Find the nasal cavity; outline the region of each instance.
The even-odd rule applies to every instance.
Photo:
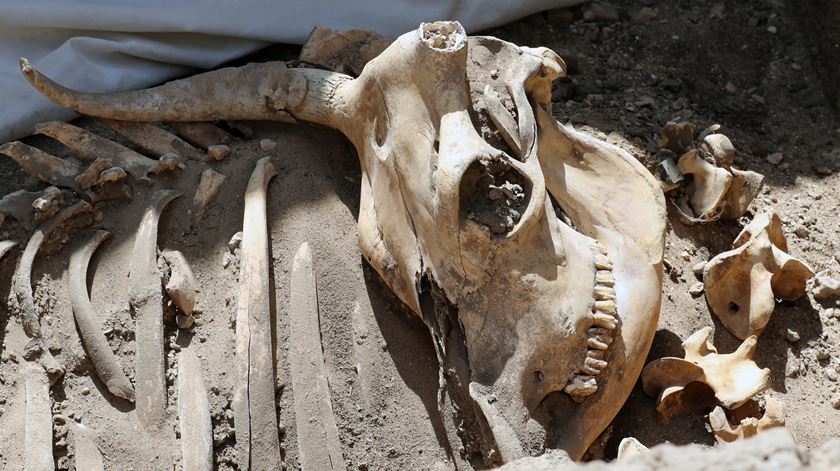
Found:
[[[531,195],[531,186],[529,180],[513,166],[499,158],[482,157],[473,162],[466,171],[460,183],[460,210],[461,220],[474,222],[484,229],[495,235],[502,235],[512,231],[519,221],[528,205]]]

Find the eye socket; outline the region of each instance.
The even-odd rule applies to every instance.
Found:
[[[531,183],[520,171],[500,158],[481,157],[472,162],[460,181],[460,215],[462,223],[468,220],[481,226],[494,235],[503,235],[510,232],[519,222],[531,199]]]

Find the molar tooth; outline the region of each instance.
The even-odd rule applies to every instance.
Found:
[[[593,310],[613,314],[616,312],[616,306],[614,301],[610,300],[606,300],[602,301],[595,301]]]
[[[589,375],[596,376],[601,373],[601,370],[596,369],[586,364],[585,364],[581,367],[580,372],[587,375]]]
[[[615,318],[611,315],[595,312],[593,318],[593,325],[598,327],[602,327],[607,329],[614,330],[617,324]]]
[[[611,287],[615,285],[615,280],[612,272],[607,270],[597,270],[595,276],[596,285],[597,284],[603,285]]]
[[[616,298],[614,289],[604,286],[596,286],[594,290],[595,299],[599,301],[605,301],[610,300],[614,301]]]
[[[607,344],[602,342],[597,339],[593,338],[589,338],[588,340],[587,338],[587,344],[589,348],[601,350],[605,350],[609,347],[608,346]]]
[[[613,339],[610,333],[611,332],[606,329],[594,327],[589,329],[589,338],[593,338],[599,341],[608,345],[612,342]]]
[[[605,356],[606,352],[606,351],[602,350],[598,350],[588,349],[587,352],[587,357],[599,360],[603,360]]]
[[[589,357],[587,357],[584,363],[584,366],[589,368],[598,370],[599,372],[605,369],[609,364],[605,361]]]
[[[564,391],[568,394],[577,402],[582,402],[586,396],[590,395],[596,392],[598,388],[596,380],[593,376],[583,375],[575,375],[570,381],[564,389]]]
[[[597,270],[606,270],[610,271],[613,269],[613,265],[611,261],[607,256],[603,254],[595,253],[594,256],[594,264]]]

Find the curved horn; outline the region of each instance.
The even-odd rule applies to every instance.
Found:
[[[346,114],[339,108],[347,101],[340,98],[339,86],[352,80],[350,76],[317,69],[288,69],[283,62],[249,64],[241,67],[220,69],[169,82],[160,86],[143,90],[103,94],[81,92],[69,89],[56,83],[33,68],[27,59],[20,58],[21,71],[30,84],[60,106],[68,107],[83,115],[130,121],[207,121],[221,119],[291,121],[295,119],[336,127]]]

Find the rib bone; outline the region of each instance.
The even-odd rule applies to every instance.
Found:
[[[150,202],[145,211],[136,236],[130,263],[129,286],[129,303],[136,317],[136,362],[135,371],[136,393],[136,408],[139,421],[148,431],[157,431],[163,426],[166,398],[162,304],[161,276],[156,263],[158,221],[163,210],[169,202],[180,196],[178,192],[171,190],[159,190],[150,196]]]
[[[187,141],[192,144],[206,150],[211,147],[223,143],[232,137],[220,128],[209,123],[201,122],[170,122],[169,125]]]
[[[311,254],[308,243],[304,242],[300,247],[294,259],[291,275],[290,308],[290,357],[295,408],[297,439],[302,469],[316,470],[346,470],[330,399],[330,395],[321,342],[317,293]]]
[[[197,160],[202,161],[206,159],[202,152],[179,137],[157,126],[146,123],[128,122],[105,119],[100,119],[101,122],[117,132],[144,151],[158,157],[168,154],[176,154],[191,160]]]
[[[94,471],[105,471],[103,456],[96,443],[94,432],[81,424],[70,422],[70,428],[73,432],[75,466],[77,470]]]
[[[241,282],[237,308],[236,327],[236,353],[238,372],[238,381],[234,393],[233,407],[240,469],[273,469],[282,461],[276,417],[271,320],[271,315],[268,294],[270,290],[267,223],[266,218],[266,195],[268,183],[277,173],[267,157],[258,161],[249,181],[245,195],[241,270],[240,277]]]
[[[178,361],[178,412],[181,435],[181,444],[184,470],[197,471],[211,471],[213,467],[213,437],[208,398],[201,372],[201,366],[193,353],[188,350],[181,350]]]
[[[111,234],[104,230],[98,230],[90,240],[72,254],[70,261],[69,274],[70,293],[74,316],[81,339],[98,375],[112,394],[130,401],[134,401],[134,388],[124,373],[104,335],[98,317],[94,311],[88,296],[86,280],[89,262],[91,257],[101,243],[110,238]]]
[[[0,146],[0,154],[4,154],[12,158],[29,174],[49,184],[79,190],[79,187],[75,180],[75,176],[82,170],[76,162],[56,157],[48,153],[17,141],[13,141]]]
[[[33,363],[26,363],[22,368],[25,384],[26,412],[25,419],[25,438],[24,469],[28,471],[54,471],[52,437],[52,422],[51,407],[49,395],[49,381],[43,368]]]
[[[6,254],[10,252],[13,248],[17,246],[17,242],[8,240],[0,241],[0,261],[4,258]]]

